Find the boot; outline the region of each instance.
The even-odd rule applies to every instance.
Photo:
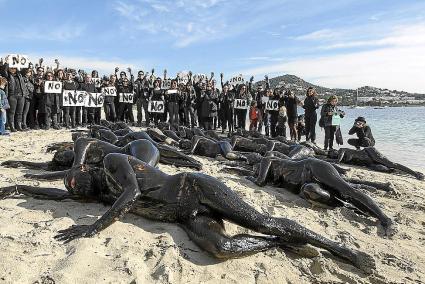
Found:
[[[59,115],[56,114],[52,115],[52,128],[56,130],[62,129],[61,128],[58,123],[58,116]]]
[[[15,124],[13,119],[10,119],[9,122],[9,126],[10,132],[17,132],[17,130],[15,128]]]
[[[16,130],[19,131],[23,131],[22,126],[22,125],[19,121],[16,126]]]

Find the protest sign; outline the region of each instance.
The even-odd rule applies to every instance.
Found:
[[[104,97],[102,93],[90,93],[86,92],[86,94],[84,106],[87,107],[91,108],[92,107],[102,107],[104,102]]]
[[[237,109],[248,109],[248,103],[246,99],[235,99],[234,104],[234,108]]]
[[[161,89],[165,89],[168,90],[171,86],[171,79],[164,79],[166,80],[162,80],[161,87]]]
[[[115,96],[117,95],[116,88],[114,87],[103,87],[101,90],[103,95],[106,96]]]
[[[29,64],[29,61],[27,56],[25,55],[14,54],[10,54],[9,56],[8,54],[7,60],[8,66],[11,68],[16,68],[20,69],[24,68],[28,68]]]
[[[279,101],[277,100],[268,100],[266,103],[266,110],[275,110],[273,111],[279,110]]]
[[[153,113],[164,113],[164,107],[165,109],[164,102],[165,101],[149,101],[148,108],[148,112]]]
[[[240,84],[244,84],[245,82],[245,81],[242,75],[240,73],[240,75],[232,77],[229,81],[230,84],[234,86]]]
[[[61,94],[62,92],[62,82],[58,81],[45,81],[44,86],[44,92],[47,94],[57,94],[57,93]]]
[[[133,93],[120,93],[119,96],[119,102],[126,103],[133,103],[134,95]]]
[[[90,82],[95,85],[96,89],[97,88],[101,86],[101,78],[92,78],[91,77]]]
[[[64,107],[73,106],[84,106],[85,99],[86,95],[86,92],[82,91],[68,90],[64,90],[63,93],[62,102]]]

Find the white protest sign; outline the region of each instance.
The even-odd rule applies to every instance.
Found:
[[[61,94],[62,92],[62,82],[58,81],[45,81],[44,86],[44,92],[48,94]]]
[[[201,82],[206,80],[207,76],[206,74],[195,74],[193,78],[194,82]]]
[[[102,107],[104,102],[104,97],[102,93],[86,93],[85,101],[84,102],[84,106],[87,107],[91,108]]]
[[[97,88],[101,86],[101,78],[92,78],[91,77],[90,82],[95,85],[96,89]]]
[[[133,93],[120,93],[119,96],[119,102],[124,103],[133,103],[134,95]]]
[[[230,84],[234,86],[240,84],[244,84],[245,82],[244,78],[243,77],[241,73],[240,75],[232,77],[229,81]]]
[[[176,94],[179,92],[175,89],[173,90],[167,90],[166,93],[169,94]]]
[[[105,96],[116,96],[117,94],[116,88],[114,87],[104,87],[100,90],[102,90],[102,94]]]
[[[148,112],[153,113],[164,113],[164,107],[165,109],[164,102],[165,101],[149,101],[148,108]]]
[[[268,100],[266,103],[266,110],[279,110],[279,101],[277,100]]]
[[[265,96],[262,96],[261,101],[263,104],[267,103],[269,101],[269,97]]]
[[[71,106],[84,106],[85,99],[86,95],[86,92],[84,91],[64,90],[62,99],[63,105],[64,107]]]
[[[179,72],[177,75],[178,80],[178,84],[184,84],[186,85],[189,81],[189,75],[185,72]]]
[[[235,99],[234,104],[234,108],[237,109],[248,109],[248,103],[246,99]]]
[[[171,81],[173,80],[169,79],[164,79],[166,80],[162,80],[161,89],[166,89],[168,90],[171,86]]]
[[[7,62],[9,67],[12,68],[16,68],[20,69],[22,68],[26,68],[30,65],[29,64],[28,56],[24,55],[15,54],[11,54],[6,58],[8,58]]]

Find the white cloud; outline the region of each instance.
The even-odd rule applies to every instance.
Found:
[[[367,85],[412,92],[425,93],[425,86],[423,78],[423,73],[425,69],[425,37],[425,23],[395,27],[391,34],[384,38],[367,41],[357,41],[341,43],[339,47],[333,44],[333,48],[352,47],[375,47],[375,50],[359,51],[352,51],[348,53],[335,55],[304,58],[294,58],[275,64],[267,64],[241,71],[243,74],[250,75],[279,74],[294,74],[319,85],[338,88],[354,88]]]
[[[77,38],[81,36],[84,32],[86,27],[82,25],[67,23],[62,24],[62,25],[45,29],[41,26],[35,27],[36,26],[21,27],[18,31],[14,31],[6,34],[4,37],[8,38],[16,38],[28,40],[38,40],[55,41],[64,42],[72,40]]]
[[[425,23],[417,23],[419,24],[401,26],[395,27],[388,36],[379,39],[363,40],[358,40],[338,42],[333,43],[319,47],[322,49],[338,49],[358,47],[369,47],[392,46],[406,46],[425,45],[425,36],[421,36],[425,34]]]
[[[423,82],[423,70],[425,70],[425,58],[424,47],[396,47],[376,50],[324,57],[293,60],[283,63],[263,66],[242,71],[242,73],[247,75],[282,74],[294,74],[321,86],[339,88],[356,88],[361,86],[368,85],[392,89],[403,90],[411,92],[425,93],[425,86]]]
[[[333,39],[339,37],[341,34],[341,32],[336,31],[328,29],[322,29],[307,34],[298,36],[293,39],[300,40],[314,40],[329,39]]]
[[[87,72],[91,72],[91,70],[97,70],[101,75],[104,74],[106,75],[113,74],[115,67],[119,67],[120,69],[126,71],[128,67],[132,68],[133,73],[134,75],[141,66],[147,66],[133,62],[132,60],[132,64],[125,63],[123,60],[117,59],[105,60],[97,58],[85,57],[78,57],[58,55],[48,54],[28,54],[30,61],[37,64],[39,58],[44,58],[43,65],[50,66],[55,66],[54,59],[58,59],[62,68],[69,67],[67,68],[82,69]],[[1,54],[8,54],[10,53],[4,52]]]
[[[122,24],[128,29],[133,29],[146,32],[153,35],[159,35],[158,39],[164,40],[172,38],[175,47],[185,47],[194,43],[211,41],[215,39],[229,36],[229,32],[226,31],[227,21],[232,13],[228,6],[218,5],[223,0],[180,0],[176,2],[168,0],[164,1],[152,0],[141,0],[136,4],[132,4],[122,1],[117,0],[115,10],[130,23]],[[168,13],[166,17],[163,13]]]

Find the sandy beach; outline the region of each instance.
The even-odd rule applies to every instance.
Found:
[[[303,258],[282,249],[274,249],[243,258],[224,261],[218,261],[195,245],[179,225],[152,221],[130,214],[93,237],[75,240],[65,245],[53,239],[59,230],[64,229],[73,224],[91,224],[109,208],[95,203],[80,203],[70,200],[58,202],[21,196],[0,200],[0,282],[9,283],[294,283],[425,283],[425,182],[406,176],[378,173],[359,168],[352,168],[348,175],[358,178],[391,183],[394,190],[390,192],[377,192],[369,194],[397,224],[398,232],[392,239],[382,238],[382,230],[376,219],[359,215],[350,210],[342,208],[331,210],[314,208],[304,200],[286,190],[268,186],[261,188],[241,177],[219,171],[221,165],[219,160],[195,157],[204,164],[203,172],[218,178],[235,190],[240,197],[261,212],[274,216],[287,217],[327,237],[368,253],[374,257],[377,268],[374,274],[366,275],[348,263],[336,258],[321,249],[319,257]],[[0,161],[11,159],[34,161],[49,161],[53,154],[45,151],[48,144],[55,142],[71,141],[71,132],[64,130],[21,132],[0,139]],[[29,170],[0,168],[0,186],[19,184],[64,188],[63,181],[43,182],[27,179],[22,176]],[[184,168],[160,165],[160,169],[170,174],[191,170]],[[226,222],[228,234],[245,233],[249,231]]]

